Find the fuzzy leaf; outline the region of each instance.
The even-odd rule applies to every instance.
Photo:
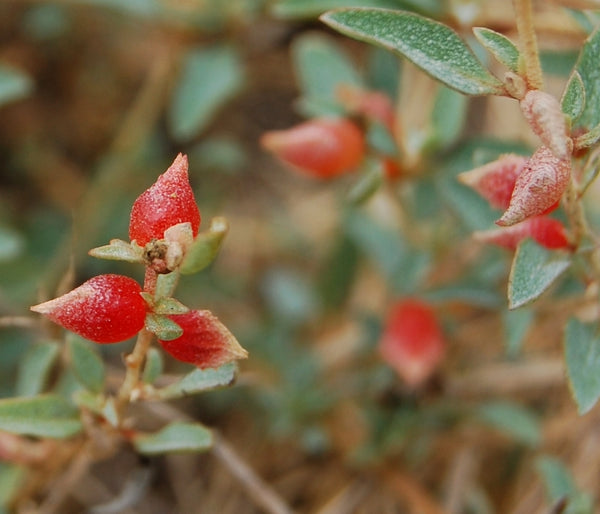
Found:
[[[102,259],[124,261],[134,263],[143,263],[143,249],[137,245],[118,239],[111,240],[109,245],[106,245],[92,249],[87,253],[91,256]]]
[[[18,371],[16,387],[16,396],[25,397],[29,397],[34,396],[43,392],[49,375],[55,362],[59,352],[59,348],[57,344],[53,342],[45,342],[34,345],[30,348],[21,362]]]
[[[519,57],[519,51],[512,41],[502,34],[487,28],[480,27],[476,27],[472,29],[478,40],[498,61],[512,71],[518,73]]]
[[[179,381],[175,383],[157,391],[158,398],[163,400],[176,398],[208,391],[218,388],[226,387],[233,383],[237,375],[237,365],[234,363],[229,363],[217,369],[207,369],[203,370],[197,369],[186,375]]]
[[[572,392],[579,409],[579,414],[585,414],[594,406],[600,396],[600,351],[600,335],[597,330],[597,326],[585,324],[573,318],[568,322],[565,332],[565,356],[568,376]]]
[[[182,274],[191,274],[196,273],[207,267],[215,258],[220,248],[222,242],[228,231],[229,227],[227,220],[222,217],[212,218],[209,231],[201,232],[196,238],[191,246],[187,251],[186,255],[179,269]]]
[[[105,374],[104,362],[94,347],[87,341],[75,336],[70,336],[67,341],[72,368],[79,382],[87,389],[95,393],[99,393],[103,390]]]
[[[178,282],[179,278],[179,271],[174,271],[166,274],[160,274],[157,279],[155,294],[155,300],[159,300],[162,298],[166,298],[171,297],[174,292]]]
[[[41,437],[58,438],[67,438],[77,433],[83,428],[78,417],[78,411],[70,403],[58,396],[50,394],[27,398],[10,398],[0,400],[0,430],[18,434]]]
[[[243,81],[242,68],[237,52],[232,48],[224,46],[205,48],[191,51],[187,56],[184,63],[181,77],[175,89],[168,114],[168,118],[172,133],[175,139],[179,141],[189,140],[204,128],[212,119],[221,106],[231,99],[241,89]]]
[[[585,105],[582,113],[576,124],[591,130],[600,124],[600,67],[597,65],[600,60],[600,26],[588,37],[582,48],[575,67],[581,78],[585,89]]]
[[[329,12],[321,16],[321,20],[336,30],[351,37],[386,48],[405,57],[440,82],[462,93],[472,95],[502,94],[504,86],[481,63],[456,32],[446,25],[410,12],[380,9],[365,8],[363,9],[342,9]]]
[[[161,297],[156,303],[154,307],[154,314],[166,315],[183,314],[189,312],[189,308],[177,300],[171,297]]]
[[[201,452],[210,449],[213,443],[213,437],[211,431],[202,425],[197,423],[187,423],[175,422],[168,425],[160,431],[150,435],[138,435],[133,438],[133,443],[138,452],[145,455],[154,455],[166,453],[180,453]]]
[[[569,79],[561,99],[561,110],[574,121],[580,117],[583,111],[585,104],[585,88],[580,74],[575,69]]]
[[[581,149],[593,146],[595,144],[600,140],[600,124],[591,130],[576,138],[574,142],[574,147],[577,149]]]
[[[177,338],[182,335],[183,331],[179,325],[166,316],[162,315],[149,314],[146,316],[145,325],[146,329],[156,335],[158,339],[169,341]]]
[[[532,240],[528,239],[521,243],[518,247],[513,260],[508,285],[508,293],[509,309],[514,309],[528,304],[540,297],[571,264],[570,258],[565,254],[557,252],[550,252]]]

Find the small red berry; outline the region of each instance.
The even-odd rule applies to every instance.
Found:
[[[525,220],[517,224],[507,227],[484,231],[475,232],[474,237],[481,241],[494,244],[512,250],[516,249],[517,245],[524,239],[528,237],[532,238],[539,244],[549,249],[567,249],[571,247],[565,228],[559,220],[542,216],[537,216]]]
[[[530,217],[537,216],[550,211],[560,199],[568,184],[570,178],[571,168],[570,159],[564,160],[558,159],[549,148],[541,146],[528,161],[525,167],[517,178],[508,208],[496,223],[501,226],[509,226],[520,222]]]
[[[147,305],[141,295],[141,287],[136,281],[128,277],[112,274],[97,276],[87,281],[75,289],[64,295],[44,303],[31,307],[33,311],[44,315],[54,322],[73,332],[78,334],[87,339],[99,343],[113,343],[125,340],[134,336],[144,327]]]
[[[328,179],[345,173],[356,167],[362,160],[365,154],[365,138],[358,126],[349,120],[340,118],[321,118],[304,122],[289,129],[266,132],[261,139],[261,145],[289,165],[314,177]]]
[[[195,365],[199,368],[217,368],[231,361],[247,357],[247,352],[240,345],[233,335],[209,310],[194,310],[184,314],[168,316],[169,318],[179,325],[183,330],[183,334],[178,338],[169,341],[159,340],[164,350],[178,360]]]
[[[492,207],[504,210],[508,208],[517,178],[523,170],[527,162],[527,158],[514,154],[507,154],[501,156],[496,160],[474,169],[460,174],[458,177],[461,182],[473,189],[488,201]]]
[[[186,156],[179,154],[167,171],[158,177],[157,181],[148,189],[137,198],[133,205],[131,213],[129,231],[130,240],[135,240],[139,246],[144,246],[153,239],[163,239],[165,230],[180,223],[190,222],[194,237],[198,234],[201,218],[188,177],[188,161]]]
[[[393,305],[388,315],[387,319],[379,346],[379,350],[383,358],[404,380],[410,387],[417,387],[424,383],[438,367],[443,357],[445,349],[445,342],[443,334],[433,309],[423,301],[409,298],[400,301]]]

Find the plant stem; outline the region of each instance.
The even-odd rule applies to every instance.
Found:
[[[515,12],[518,31],[521,43],[521,48],[525,70],[525,75],[529,89],[543,89],[543,79],[537,44],[536,36],[533,21],[533,9],[531,0],[513,0],[513,4]]]

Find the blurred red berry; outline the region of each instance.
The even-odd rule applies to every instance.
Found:
[[[231,361],[247,357],[247,352],[239,344],[235,338],[229,331],[209,310],[194,310],[184,314],[168,316],[183,329],[183,334],[178,338],[169,341],[159,340],[164,350],[178,360],[195,365],[199,368],[217,368]]]
[[[445,341],[442,331],[432,307],[420,300],[409,298],[397,302],[389,312],[379,346],[379,351],[383,358],[400,376],[410,387],[418,387],[428,379],[438,367],[445,351]]]
[[[135,240],[139,246],[144,246],[153,239],[163,239],[165,230],[180,223],[190,222],[194,237],[198,234],[201,218],[188,177],[188,161],[186,156],[179,154],[167,171],[158,177],[157,181],[148,189],[137,198],[133,205],[131,213],[129,231],[130,240]]]
[[[394,122],[395,118],[394,107],[390,98],[385,94],[381,92],[364,90],[360,88],[348,85],[341,85],[336,92],[340,100],[349,111],[354,114],[363,116],[369,120],[378,122],[385,126],[392,134],[394,131]]]
[[[569,182],[571,170],[571,159],[565,160],[558,159],[549,148],[541,146],[528,161],[525,167],[517,178],[508,208],[496,223],[501,226],[511,226],[528,218],[546,213],[559,201]]]
[[[307,121],[289,129],[266,132],[261,139],[261,145],[266,149],[274,154],[285,163],[311,176],[326,179],[336,177],[349,171],[359,165],[365,154],[365,140],[362,132],[357,125],[347,119],[339,118],[323,118]]]
[[[107,274],[94,277],[68,293],[50,301],[31,307],[33,311],[43,314],[54,322],[75,333],[85,338],[98,343],[113,343],[125,340],[134,336],[144,327],[147,305],[141,295],[141,287],[136,281],[128,277],[112,274]]]
[[[529,218],[513,226],[485,231],[476,232],[474,236],[477,240],[494,244],[509,249],[514,250],[521,241],[527,237],[531,237],[539,244],[549,249],[567,249],[571,246],[568,239],[566,229],[559,220],[542,216]]]

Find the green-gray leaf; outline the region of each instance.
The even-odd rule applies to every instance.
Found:
[[[91,256],[102,259],[111,260],[116,260],[134,263],[143,263],[143,249],[138,246],[122,240],[114,239],[109,243],[111,244],[91,249],[88,253]]]
[[[19,366],[16,387],[16,396],[29,397],[34,396],[43,392],[45,388],[47,380],[59,351],[58,345],[53,342],[42,342],[31,347],[27,352]]]
[[[145,383],[152,384],[157,380],[162,373],[163,367],[163,360],[162,353],[155,348],[150,348],[146,357],[146,362],[144,366],[143,375],[143,380]]]
[[[487,28],[480,27],[476,27],[472,30],[479,41],[500,63],[504,65],[510,70],[517,73],[519,65],[519,51],[512,41],[502,34]]]
[[[82,428],[78,415],[78,411],[70,403],[58,396],[50,394],[27,398],[11,398],[0,400],[0,429],[13,433],[40,437],[59,438],[67,438],[79,432]]]
[[[183,333],[182,328],[175,322],[169,318],[163,315],[151,314],[147,314],[145,321],[145,328],[149,331],[155,334],[158,339],[168,341],[179,338]]]
[[[191,274],[196,273],[207,267],[215,258],[228,231],[228,223],[226,219],[222,217],[218,217],[211,220],[211,225],[209,230],[201,233],[197,236],[193,243],[187,251],[184,259],[179,269],[182,274]]]
[[[583,46],[575,67],[582,80],[585,91],[585,105],[577,124],[590,130],[600,124],[600,66],[597,65],[600,60],[600,26],[590,35]]]
[[[540,297],[571,264],[571,260],[566,254],[550,251],[539,245],[533,240],[527,239],[520,244],[514,256],[509,279],[508,292],[509,309],[514,309],[528,304]]]
[[[85,388],[94,393],[99,393],[103,390],[105,374],[105,370],[103,361],[96,349],[90,345],[91,343],[75,335],[70,335],[67,341],[72,368],[74,373],[78,380]]]
[[[179,381],[164,388],[157,391],[158,398],[163,400],[177,398],[189,395],[229,386],[234,382],[237,375],[237,365],[234,363],[229,363],[217,369],[196,369],[185,376]]]
[[[580,74],[575,69],[570,77],[563,94],[561,101],[561,105],[562,111],[574,121],[578,119],[581,115],[585,106],[585,88]]]
[[[184,63],[181,77],[175,89],[168,114],[168,118],[173,136],[179,141],[189,140],[205,127],[212,119],[220,107],[236,95],[241,88],[243,83],[242,65],[236,51],[232,47],[221,46],[196,50],[188,54]]]
[[[342,9],[324,14],[320,19],[335,29],[351,37],[384,47],[405,57],[437,80],[462,93],[472,95],[503,94],[503,85],[481,63],[456,32],[446,25],[410,12],[366,8],[364,9]]]
[[[505,433],[516,440],[524,444],[531,446],[536,446],[540,441],[540,428],[538,420],[531,412],[516,404],[504,402],[497,402],[484,405],[479,409],[478,414],[483,421]]]
[[[571,319],[566,326],[565,335],[565,356],[568,376],[572,392],[581,414],[588,412],[594,405],[600,396],[600,335],[595,325],[584,324],[576,319]]]
[[[174,422],[164,428],[160,431],[150,435],[138,435],[133,439],[133,443],[138,452],[147,455],[153,455],[167,453],[178,453],[201,452],[210,449],[213,443],[213,437],[211,431],[202,425],[195,423],[188,423]]]

